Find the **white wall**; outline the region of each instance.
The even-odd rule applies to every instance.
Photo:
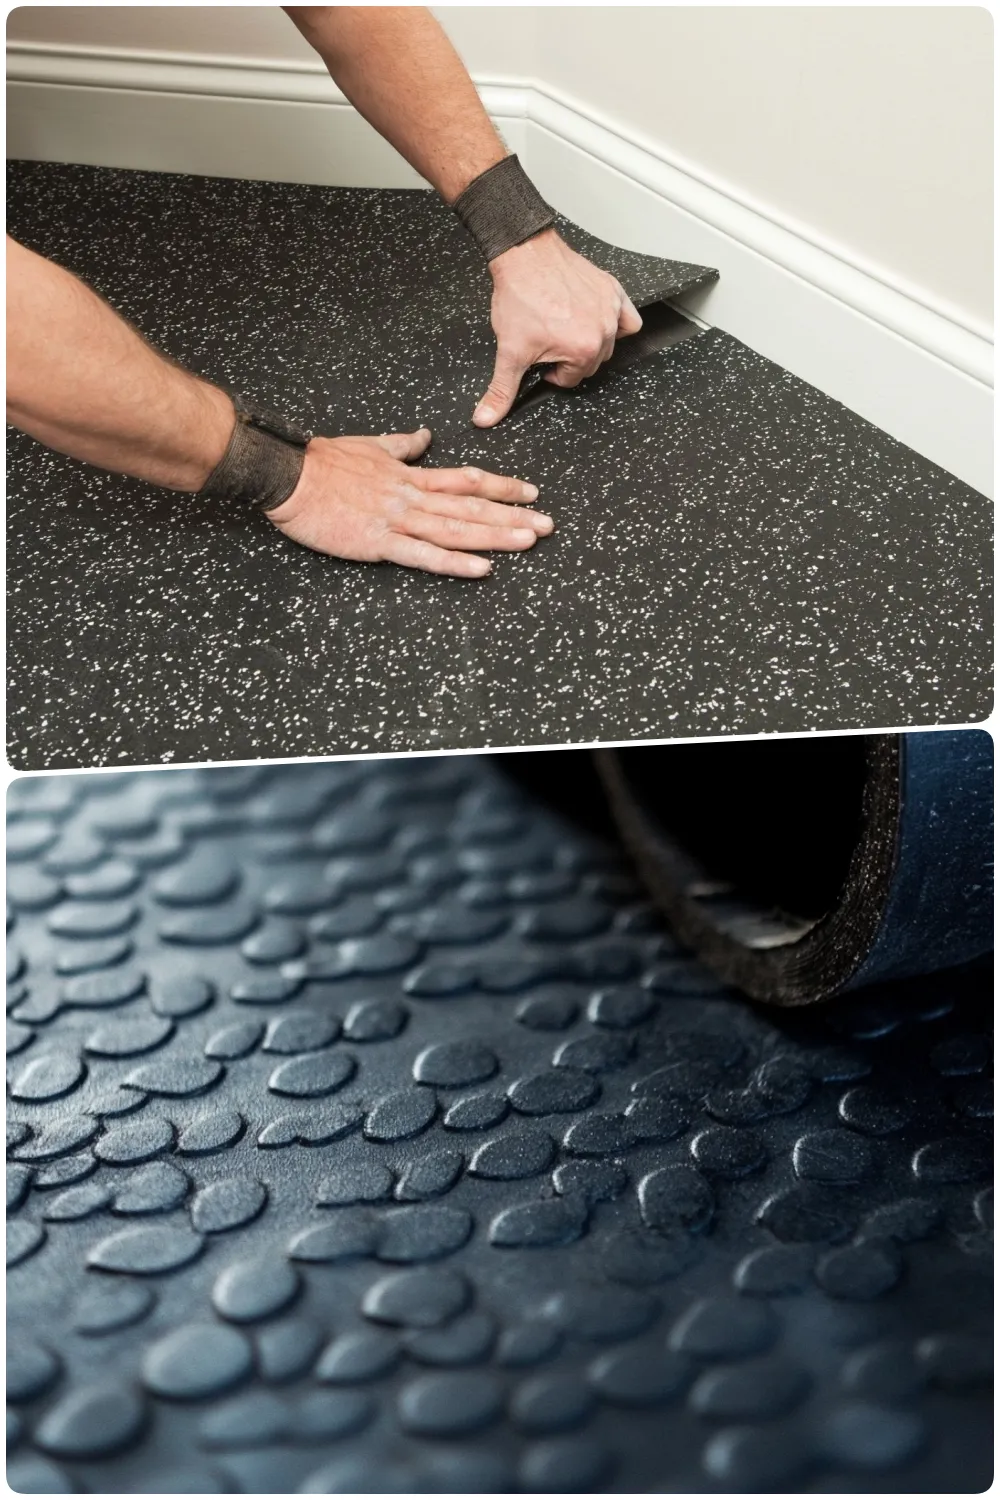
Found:
[[[485,80],[530,78],[700,172],[758,211],[794,222],[878,275],[880,271],[981,324],[992,323],[992,19],[986,8],[961,6],[725,7],[707,6],[443,6],[434,8],[475,76]],[[8,20],[9,39],[302,61],[314,55],[278,7],[41,6],[15,8]]]
[[[253,6],[163,6],[125,5],[117,6],[24,6],[13,9],[8,16],[7,40],[71,44],[156,51],[202,53],[291,61],[311,58],[316,55],[277,5]]]
[[[988,320],[992,315],[992,18],[986,9],[969,7],[705,7],[539,10],[539,73],[547,84],[582,99],[729,184],[766,211],[770,207],[847,246],[855,253]]]
[[[217,54],[277,61],[298,61],[316,56],[277,4],[258,6],[20,6],[9,13],[7,39],[133,49]],[[449,6],[433,8],[473,72],[510,78],[532,74],[535,65],[536,29],[533,6]]]

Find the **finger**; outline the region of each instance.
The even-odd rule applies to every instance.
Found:
[[[544,379],[557,386],[567,389],[573,388],[580,384],[583,380],[595,374],[600,364],[600,359],[584,365],[576,365],[566,362],[558,364],[554,370],[545,375]]]
[[[466,494],[458,495],[429,491],[420,493],[414,500],[414,506],[433,514],[470,521],[489,526],[518,527],[533,527],[538,534],[545,535],[552,531],[554,524],[552,518],[539,512],[494,502]]]
[[[606,337],[601,352],[598,368],[610,359],[614,352],[617,336],[617,330],[612,330]]]
[[[613,354],[617,330],[613,328],[606,331],[597,353],[581,360],[566,360],[557,365],[555,370],[544,377],[552,383],[565,388],[572,388],[596,374],[602,365]]]
[[[447,550],[425,541],[395,532],[389,532],[383,545],[384,560],[408,567],[439,574],[464,578],[481,578],[492,572],[492,563],[487,559],[475,554]]]
[[[396,524],[397,529],[442,548],[469,551],[502,550],[507,551],[527,550],[538,540],[538,531],[532,526],[486,525],[456,517],[443,516],[413,507]]]
[[[627,295],[623,293],[623,301],[620,309],[617,333],[619,337],[626,336],[639,332],[643,325],[643,321],[638,311]]]
[[[498,347],[493,376],[488,389],[473,414],[473,424],[482,427],[494,426],[507,415],[519,389],[522,377],[530,364],[530,360],[519,358],[504,348]]]
[[[409,477],[410,482],[422,490],[444,493],[472,495],[485,499],[525,505],[533,503],[538,498],[538,490],[536,486],[514,478],[494,474],[471,466],[458,469],[426,469],[413,472]]]
[[[383,434],[374,438],[375,442],[393,457],[404,462],[412,461],[421,456],[427,449],[431,440],[431,431],[423,427],[412,433]]]

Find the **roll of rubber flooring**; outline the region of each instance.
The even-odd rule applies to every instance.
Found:
[[[816,1002],[868,985],[967,964],[988,955],[992,947],[992,740],[984,731],[966,730],[629,748],[595,752],[615,821],[653,897],[680,939],[721,977],[758,1000],[790,1006]]]

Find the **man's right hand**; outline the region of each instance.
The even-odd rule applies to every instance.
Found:
[[[406,466],[425,452],[432,436],[425,427],[413,433],[366,437],[315,438],[310,441],[299,481],[289,498],[266,514],[290,538],[316,551],[358,561],[387,561],[440,574],[469,578],[488,575],[493,565],[475,552],[525,550],[554,529],[551,518],[521,507],[533,504],[539,492],[533,485],[473,468],[415,469]]]

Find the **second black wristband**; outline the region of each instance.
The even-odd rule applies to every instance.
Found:
[[[451,206],[479,246],[487,262],[555,224],[556,216],[524,171],[516,155],[511,154],[474,179]]]
[[[202,497],[236,500],[267,512],[276,508],[290,496],[298,483],[311,434],[300,430],[273,413],[255,409],[238,396],[232,396],[236,419],[230,441],[222,458],[199,492]]]

